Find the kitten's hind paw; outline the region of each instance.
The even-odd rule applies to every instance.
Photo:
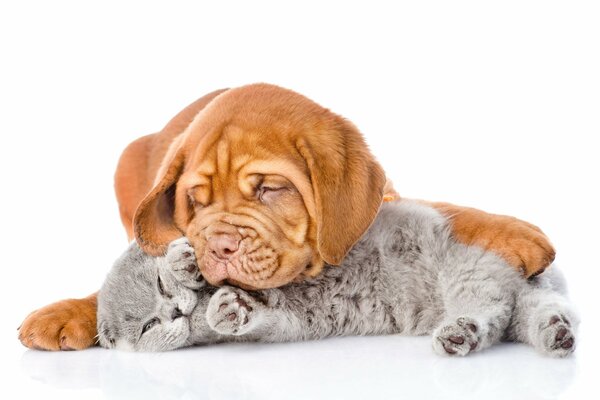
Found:
[[[565,316],[561,314],[557,314],[549,317],[538,325],[539,331],[535,343],[536,349],[545,354],[556,357],[565,357],[571,354],[575,349],[575,334],[570,320]]]
[[[476,322],[470,318],[460,317],[455,322],[445,323],[435,330],[433,336],[433,347],[437,354],[448,356],[464,356],[477,349],[480,341],[478,335],[479,328]]]
[[[212,329],[217,332],[224,335],[242,335],[254,329],[261,322],[261,315],[265,306],[261,304],[247,293],[241,289],[230,287],[221,287],[211,298],[206,313],[207,322]]]

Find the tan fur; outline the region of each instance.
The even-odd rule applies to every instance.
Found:
[[[51,304],[33,312],[28,316],[19,328],[19,339],[26,347],[44,350],[78,350],[90,347],[95,344],[96,332],[96,310],[97,306],[96,293],[84,299],[70,299]]]
[[[249,270],[229,280],[246,288],[272,287],[318,274],[324,262],[337,263],[371,223],[382,200],[391,201],[400,198],[391,183],[386,184],[383,172],[369,152],[360,134],[352,124],[305,98],[290,91],[268,85],[252,85],[232,90],[221,90],[208,94],[187,107],[171,120],[162,131],[136,140],[123,151],[115,176],[115,188],[122,221],[130,240],[135,236],[150,254],[161,254],[169,240],[185,234],[191,238],[199,260],[203,257],[207,234],[226,232],[242,235],[255,252],[256,259],[270,259],[269,268]],[[500,254],[528,276],[542,271],[553,259],[554,251],[547,238],[537,227],[510,217],[491,215],[477,210],[433,202],[434,207],[451,218],[455,237],[466,244],[475,243]],[[52,350],[85,348],[95,344],[96,297],[92,294],[89,298],[57,302],[30,314],[20,327],[19,338],[26,347]],[[290,188],[276,198],[278,206],[269,210],[250,199],[257,175],[277,186],[289,184]],[[232,232],[236,222],[250,226]],[[284,262],[274,263],[273,253]],[[202,208],[202,202],[213,205]]]
[[[221,231],[247,224],[246,228],[259,234],[252,246],[267,247],[279,262],[256,262],[257,266],[231,271],[227,281],[248,288],[278,287],[303,275],[313,275],[319,272],[324,262],[339,264],[347,252],[372,222],[381,203],[385,181],[384,173],[367,148],[362,136],[352,124],[302,96],[290,91],[270,85],[252,85],[227,91],[212,101],[192,122],[170,149],[169,154],[155,186],[141,203],[134,218],[135,235],[142,247],[151,254],[161,254],[169,242],[185,233],[195,247],[200,266],[208,281],[214,284],[223,283],[212,276],[206,265],[206,244],[211,232],[211,224],[221,224]],[[286,210],[263,207],[250,190],[242,191],[256,175],[263,179],[284,178],[297,197],[288,196]],[[190,195],[202,198],[208,207],[194,207],[189,204]],[[252,216],[236,223],[230,221],[243,214]],[[260,219],[266,219],[270,222],[261,224]]]
[[[523,272],[524,276],[529,277],[539,274],[553,262],[555,255],[555,250],[544,233],[536,226],[513,217],[486,213],[476,209],[465,207],[460,207],[446,203],[428,203],[450,219],[452,226],[452,233],[457,241],[470,245],[477,245],[495,252],[501,256],[513,266]]]
[[[209,102],[227,89],[222,89],[210,93],[192,103],[175,116],[160,132],[139,138],[126,147],[121,156],[115,174],[115,191],[119,205],[121,219],[130,240],[134,239],[133,228],[133,218],[138,205],[151,190],[157,176],[157,171],[165,162],[165,155],[175,139],[182,133],[199,111],[203,109]]]

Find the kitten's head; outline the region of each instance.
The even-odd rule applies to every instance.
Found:
[[[190,335],[190,316],[198,301],[197,292],[179,283],[173,272],[164,258],[151,257],[143,253],[134,242],[122,257],[116,261],[98,295],[98,342],[103,347],[137,351],[165,351],[185,346]]]

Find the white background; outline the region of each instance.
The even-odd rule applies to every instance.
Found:
[[[600,115],[600,18],[598,2],[519,1],[367,2],[271,2],[161,2],[3,1],[0,5],[0,124],[2,324],[0,328],[2,389],[26,398],[229,398],[403,397],[410,398],[588,398],[597,396],[598,322],[598,190]],[[474,206],[492,212],[515,215],[539,225],[552,239],[583,320],[575,357],[568,360],[545,359],[524,346],[508,344],[461,360],[434,357],[427,338],[388,337],[334,339],[316,343],[257,346],[222,346],[156,355],[127,354],[97,350],[65,354],[26,351],[17,340],[15,329],[31,310],[64,297],[82,297],[97,290],[110,266],[127,244],[113,195],[112,178],[120,151],[135,137],[157,131],[184,106],[211,90],[262,81],[282,85],[304,94],[356,123],[402,195]]]

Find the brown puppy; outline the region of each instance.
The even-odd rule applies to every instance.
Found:
[[[295,93],[271,85],[253,85],[227,91],[216,98],[200,113],[170,147],[153,189],[140,204],[134,219],[135,236],[146,252],[157,255],[163,254],[168,243],[184,233],[194,246],[202,273],[211,284],[220,285],[226,281],[250,289],[278,287],[304,275],[313,276],[322,269],[324,262],[339,264],[347,252],[372,222],[382,201],[385,179],[384,172],[374,159],[356,128],[349,122]]]
[[[135,237],[148,253],[160,255],[170,241],[182,235],[188,236],[194,246],[201,270],[208,281],[216,285],[226,282],[249,289],[275,287],[319,273],[325,263],[338,264],[371,223],[381,203],[385,190],[394,197],[392,187],[384,188],[386,181],[383,171],[368,150],[360,133],[352,124],[300,95],[272,85],[259,84],[211,93],[188,107],[172,120],[162,132],[137,139],[124,152],[118,166],[115,180],[122,221],[130,237]],[[434,204],[442,213],[452,216],[455,236],[463,242],[477,244],[497,252],[528,276],[541,271],[553,260],[554,252],[548,240],[537,227],[509,217],[489,215],[480,211],[443,204]],[[20,338],[26,346],[52,349],[65,348],[83,348],[93,344],[94,322],[83,309],[95,310],[94,296],[86,299],[58,302],[31,314],[20,329]]]

